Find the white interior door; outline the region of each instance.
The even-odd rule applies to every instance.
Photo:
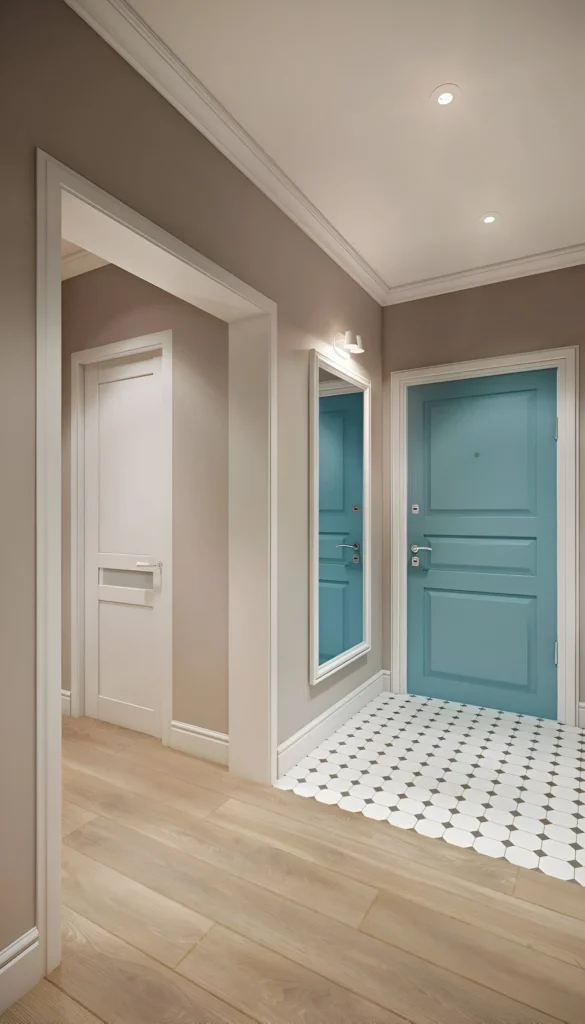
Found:
[[[87,366],[85,377],[85,701],[86,715],[161,737],[163,691],[168,671],[168,631],[165,627],[171,593],[165,593],[165,569],[162,560],[170,499],[162,482],[169,479],[163,469],[165,459],[172,457],[164,448],[161,355],[130,357]]]

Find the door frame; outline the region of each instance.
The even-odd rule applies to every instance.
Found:
[[[392,691],[398,694],[407,693],[407,511],[408,489],[408,388],[419,385],[550,368],[557,368],[557,405],[558,427],[557,462],[557,558],[558,722],[572,726],[578,725],[579,679],[579,450],[578,348],[574,346],[391,372],[390,381],[390,616]]]
[[[164,569],[164,588],[160,596],[161,633],[163,645],[164,674],[161,683],[161,719],[163,744],[169,745],[171,732],[173,663],[172,572],[173,477],[172,460],[173,449],[172,360],[172,331],[169,330],[71,353],[70,478],[71,526],[70,553],[71,625],[70,650],[71,714],[76,717],[85,714],[85,606],[86,584],[85,561],[85,480],[86,457],[84,431],[85,425],[85,375],[87,367],[131,356],[160,354],[162,390],[162,434],[165,456],[160,483],[164,506],[163,525],[160,554]]]
[[[129,253],[154,275],[150,282],[173,292],[172,284],[198,298],[187,299],[228,323],[229,332],[229,704],[229,768],[243,777],[270,785],[277,777],[277,307],[275,302],[49,155],[37,149],[36,176],[36,646],[36,880],[35,927],[28,933],[25,953],[34,952],[28,986],[57,967],[61,959],[61,673],[62,425],[61,248],[62,218],[73,208],[81,212],[79,245],[92,249],[87,239],[96,237],[96,251],[109,245],[130,272]],[[252,621],[249,614],[251,586],[253,590],[255,613]],[[97,253],[112,262],[106,251]]]

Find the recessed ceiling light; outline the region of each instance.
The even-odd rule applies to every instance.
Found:
[[[452,83],[445,83],[434,90],[431,94],[431,98],[441,106],[449,106],[454,102],[460,93],[458,86]]]
[[[497,221],[499,217],[499,214],[495,212],[489,212],[482,215],[481,221],[486,225],[490,225]]]

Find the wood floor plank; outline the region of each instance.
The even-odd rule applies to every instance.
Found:
[[[346,923],[359,926],[376,895],[376,888],[328,870],[313,862],[282,850],[260,838],[226,829],[217,824],[209,824],[189,814],[134,794],[100,778],[64,767],[64,791],[75,801],[79,801],[101,815],[113,818],[145,834],[174,846],[213,865],[219,866],[237,875]]]
[[[71,910],[64,909],[63,958],[61,966],[50,976],[55,985],[88,1008],[107,1024],[212,1024],[251,1024],[250,1019],[239,1011],[185,979]]]
[[[168,966],[175,967],[213,925],[211,921],[99,863],[65,846],[63,852],[63,901],[66,906]]]
[[[128,749],[140,742],[141,734],[97,720],[85,717],[62,716],[62,734],[64,741],[71,739],[111,753],[117,753]]]
[[[554,1018],[542,1011],[537,1011],[381,941],[239,878],[215,866],[209,865],[177,849],[124,827],[114,820],[97,818],[72,834],[64,841],[70,846],[238,933],[349,989],[354,993],[418,1024],[527,1024],[550,1024]]]
[[[413,831],[399,829],[370,820],[359,814],[350,814],[334,806],[323,805],[312,799],[303,799],[291,793],[249,782],[227,772],[224,767],[199,760],[155,744],[148,747],[142,746],[122,751],[116,760],[137,764],[210,789],[248,804],[285,815],[297,821],[315,825],[335,834],[360,841],[384,850],[393,849],[396,854],[435,870],[440,870],[502,892],[513,893],[518,869],[506,860],[478,856],[474,850],[463,849],[422,836]]]
[[[0,1016],[0,1024],[101,1024],[100,1020],[74,1000],[44,978],[40,983],[17,1003]]]
[[[269,1021],[273,1024],[406,1024],[404,1019],[363,999],[290,960],[216,924],[194,951],[188,955],[179,968],[179,972],[206,989],[223,996],[256,1021]]]
[[[406,950],[510,997],[571,1024],[583,1024],[585,1013],[585,971],[577,967],[564,963],[484,930],[479,916],[472,926],[393,894],[382,893],[377,899],[362,925],[362,931],[390,944]]]
[[[93,812],[68,801],[64,799],[62,802],[62,837],[64,837],[96,816]]]
[[[63,764],[63,773],[65,779],[67,769],[75,769],[87,775],[93,775],[125,790],[167,805],[169,807],[185,811],[191,815],[206,815],[219,806],[226,798],[222,794],[173,777],[134,763],[124,761],[117,757],[76,742],[64,743]],[[67,798],[72,802],[79,802],[73,797],[71,789],[67,793]]]
[[[585,889],[577,884],[559,880],[546,875],[542,872],[520,868],[515,890],[515,896],[519,899],[550,909],[585,922]]]
[[[469,924],[479,921],[485,930],[579,967],[585,967],[585,922],[581,922],[516,898],[419,864],[415,861],[397,856],[393,848],[386,850],[330,833],[321,828],[232,799],[228,800],[207,818],[208,823],[217,822],[236,831],[259,836],[279,848],[316,862],[323,867],[363,881],[372,887],[385,890]]]

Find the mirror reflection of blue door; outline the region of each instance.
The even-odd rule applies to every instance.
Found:
[[[408,575],[408,692],[551,719],[557,716],[557,670],[554,657],[557,634],[556,579],[556,370],[547,369],[412,387],[409,391],[409,480],[408,545],[420,545],[419,563],[413,566],[410,551]]]
[[[363,538],[362,534],[363,474],[363,392],[323,396],[319,400],[319,665],[363,642]]]

